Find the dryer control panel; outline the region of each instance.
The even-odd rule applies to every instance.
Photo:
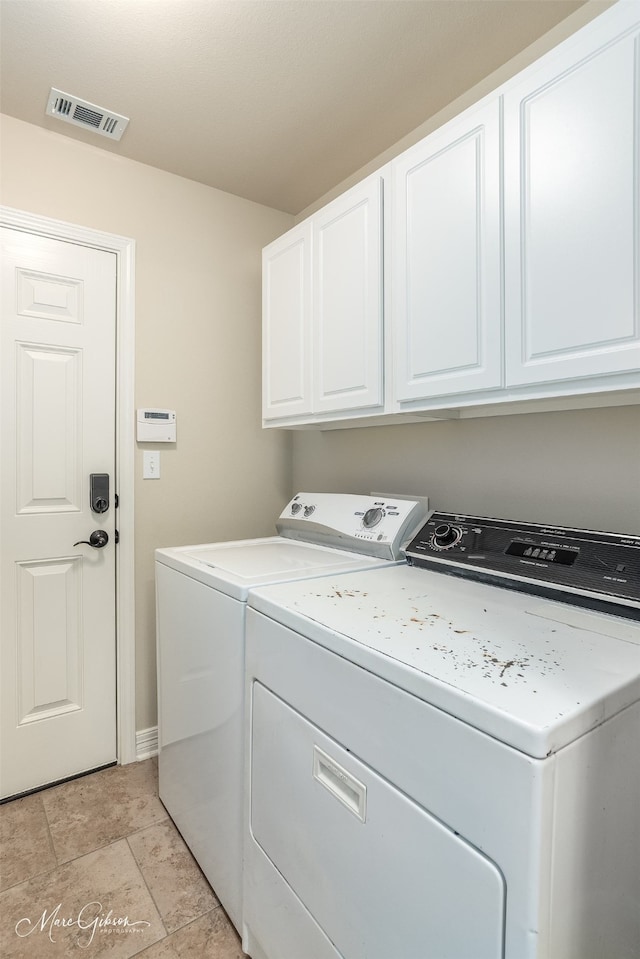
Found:
[[[296,494],[283,510],[276,524],[277,532],[282,536],[351,550],[363,554],[396,560],[401,557],[400,550],[423,523],[428,513],[428,501],[426,497],[408,498],[394,496],[301,492]]]
[[[408,563],[523,591],[541,594],[578,605],[598,608],[640,620],[640,536],[541,525],[435,511],[405,550]]]

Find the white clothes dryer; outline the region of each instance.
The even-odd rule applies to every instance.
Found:
[[[640,538],[434,513],[408,549],[409,564],[257,589],[250,597],[246,641],[247,785],[243,948],[258,959],[639,959],[640,946]]]
[[[156,550],[157,653],[159,725],[159,793],[162,801],[236,927],[241,929],[242,909],[243,715],[245,609],[251,587],[387,565],[399,561],[401,547],[421,525],[427,513],[427,499],[318,493],[298,493],[284,509],[276,524],[278,535],[258,539]]]

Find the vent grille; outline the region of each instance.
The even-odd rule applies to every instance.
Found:
[[[87,129],[114,140],[120,140],[129,122],[129,118],[107,110],[96,105],[53,88],[51,89],[45,113],[63,121]]]
[[[72,107],[72,102],[64,97],[57,97],[55,101],[54,112],[64,116],[68,116],[70,114]]]

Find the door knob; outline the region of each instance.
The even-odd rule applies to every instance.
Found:
[[[90,535],[89,540],[83,541],[78,541],[72,545],[76,546],[83,544],[89,545],[95,548],[103,548],[108,542],[109,538],[107,532],[103,530],[94,530]]]

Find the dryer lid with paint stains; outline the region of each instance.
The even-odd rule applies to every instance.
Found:
[[[532,757],[542,758],[560,749],[640,699],[640,623],[473,581],[462,580],[417,567],[399,566],[258,589],[249,600],[252,607],[337,654]]]

